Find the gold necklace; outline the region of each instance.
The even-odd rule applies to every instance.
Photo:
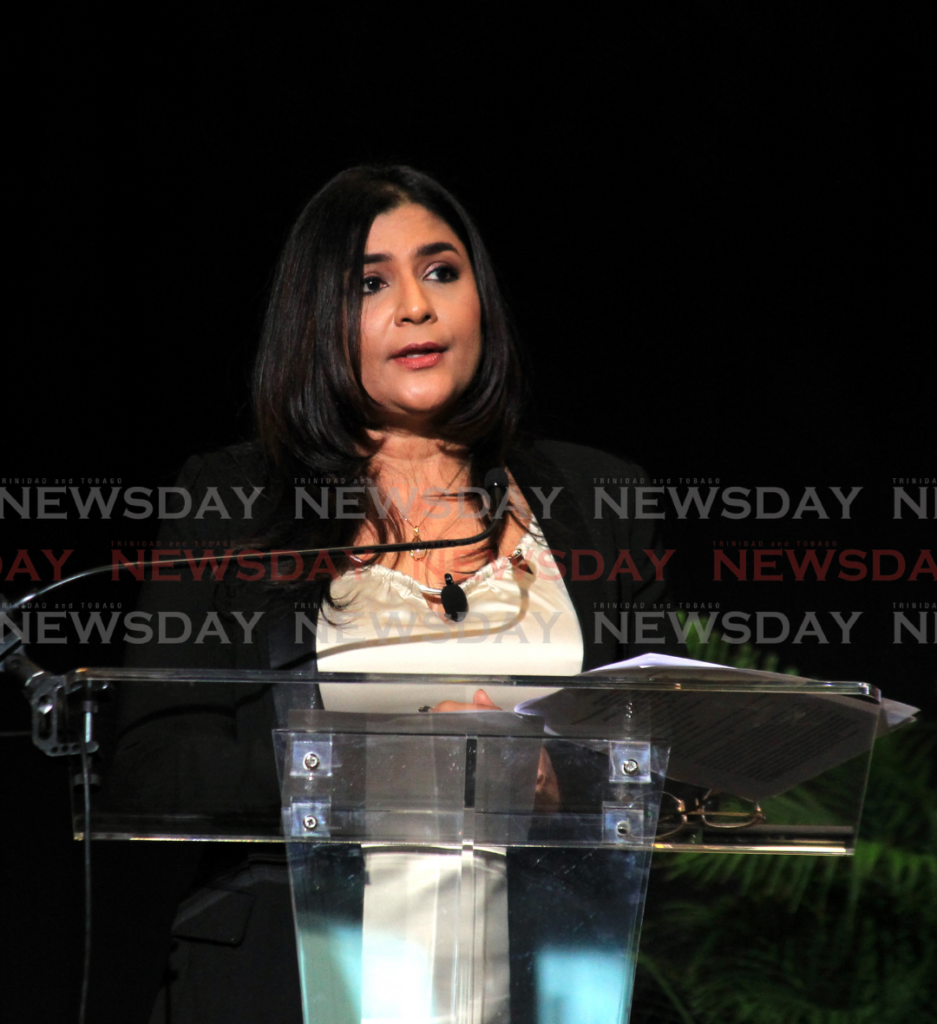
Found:
[[[414,525],[406,515],[398,509],[403,520],[410,528],[413,532],[412,542],[417,546],[409,551],[410,556],[415,560],[423,560],[428,554],[427,550],[419,545],[422,539],[420,535],[420,529],[429,517],[431,513],[427,513],[418,525]],[[437,540],[443,537],[447,530],[443,530]],[[441,496],[449,496],[445,491]]]
[[[427,550],[419,546],[422,539],[420,535],[420,529],[432,513],[427,512],[418,525],[414,525],[398,506],[397,510],[403,520],[413,531],[412,541],[417,546],[409,551],[411,558],[418,561],[426,557]],[[457,478],[463,471],[464,467],[460,466],[445,488],[440,493],[440,497],[451,497],[450,488]],[[436,539],[440,539],[446,530]]]
[[[421,539],[419,531],[429,514],[424,519],[419,525],[413,525],[406,516],[401,513],[403,520],[409,525],[413,532],[413,536],[412,541],[418,545]],[[416,560],[420,560],[426,557],[427,552],[425,548],[417,547],[409,550],[410,557]]]

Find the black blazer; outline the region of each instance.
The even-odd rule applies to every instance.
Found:
[[[664,556],[654,518],[635,518],[635,487],[650,483],[640,467],[584,446],[542,441],[512,451],[507,464],[536,517],[560,567],[580,624],[584,643],[583,671],[645,651],[673,651],[676,642],[668,616],[667,566],[657,569],[646,552]],[[193,623],[193,635],[186,643],[160,643],[155,639],[128,647],[126,663],[134,667],[263,669],[295,664],[314,659],[314,638],[310,635],[301,652],[282,648],[276,637],[284,619],[291,619],[293,596],[272,595],[260,586],[235,580],[230,568],[223,583],[210,580],[208,571],[198,583],[189,575],[179,581],[159,580],[145,585],[139,609],[156,617],[161,610],[182,613]],[[165,520],[160,535],[160,550],[167,551],[219,547],[218,540],[235,542],[250,534],[271,508],[274,485],[258,446],[252,443],[189,459],[175,485],[192,495],[189,516]],[[254,504],[252,521],[239,518],[224,519],[210,510],[200,519],[194,517],[213,488],[231,514],[241,511],[241,503],[232,493],[235,486],[249,492],[253,486],[265,489]],[[209,612],[215,613],[231,643],[210,632],[197,644],[194,639]],[[244,633],[234,613],[249,617],[263,612],[249,644],[233,642]],[[645,642],[634,644],[634,612],[641,610],[646,614]],[[321,588],[312,584],[302,595],[308,616],[320,597]],[[621,634],[620,612],[628,611],[628,641]],[[613,505],[622,506],[629,518],[620,516]],[[630,559],[619,559],[619,552],[628,552]]]
[[[672,627],[666,567],[656,568],[648,552],[660,563],[664,556],[655,518],[636,518],[636,487],[650,483],[641,468],[598,451],[573,444],[540,441],[512,451],[507,464],[525,496],[559,565],[565,568],[565,582],[579,621],[584,644],[583,671],[649,651],[678,653],[680,648]],[[301,599],[306,616],[314,622],[323,587],[313,584],[298,594],[273,593],[261,584],[238,580],[232,565],[218,582],[207,568],[197,582],[187,570],[161,570],[162,579],[145,583],[138,611],[150,615],[151,640],[128,645],[126,663],[130,667],[262,669],[314,666],[314,637],[310,630],[299,647],[294,644],[294,604]],[[173,778],[183,787],[192,777],[192,760],[224,766],[229,778],[238,778],[243,799],[266,800],[275,792],[269,737],[276,717],[268,687],[215,686],[178,688],[169,708],[164,694],[145,687],[125,687],[121,699],[120,725],[124,758],[152,758],[154,742],[164,756],[171,745],[181,750],[184,734],[190,734],[193,748],[174,773],[159,778],[164,803]],[[188,460],[176,485],[192,497],[189,515],[164,521],[158,548],[167,558],[188,550],[230,547],[255,530],[272,509],[275,487],[258,444],[248,443]],[[263,487],[250,521],[235,516],[242,507],[232,488],[249,495],[253,487]],[[168,638],[179,636],[184,622],[192,624],[187,642],[159,642],[160,615]],[[209,511],[197,519],[204,502],[220,498],[231,519]],[[645,616],[644,643],[634,643],[637,615]],[[249,643],[242,642],[244,623],[256,620]],[[159,796],[149,787],[138,791],[141,801]],[[133,772],[137,786],[143,786],[142,775]],[[239,752],[231,753],[231,740],[236,740]],[[628,517],[617,514],[613,501]]]
[[[641,468],[586,447],[554,442],[538,442],[510,454],[509,467],[534,513],[558,564],[566,568],[565,582],[580,623],[584,646],[584,671],[647,651],[680,652],[672,627],[665,567],[657,570],[648,552],[660,563],[664,556],[653,518],[635,518],[635,487],[648,482]],[[168,811],[196,810],[199,801],[218,800],[204,780],[223,779],[244,808],[272,807],[279,799],[270,735],[276,720],[270,687],[214,685],[175,687],[170,694],[145,686],[125,686],[120,696],[120,772],[115,774],[114,798],[132,808]],[[127,664],[132,667],[262,669],[314,665],[314,636],[309,630],[300,646],[294,644],[294,603],[301,600],[309,619],[314,622],[323,587],[314,584],[298,594],[273,593],[263,584],[239,581],[231,568],[217,581],[206,568],[200,581],[186,570],[160,570],[166,578],[146,583],[138,611],[148,614],[153,636],[148,643],[128,645]],[[246,444],[187,461],[177,485],[192,497],[189,516],[165,520],[159,540],[167,558],[186,550],[231,546],[251,532],[271,509],[274,489],[258,445]],[[197,518],[204,501],[219,497],[229,513],[242,506],[233,491],[236,486],[249,495],[253,486],[265,489],[254,504],[254,520],[223,519],[216,513]],[[168,637],[179,637],[183,621],[192,624],[187,642],[159,642],[160,615]],[[633,643],[638,614],[645,615],[644,643]],[[250,643],[241,642],[242,623],[256,620]],[[623,518],[600,493],[608,495],[629,517]]]
[[[657,571],[647,552],[664,557],[654,518],[635,518],[635,487],[650,483],[640,467],[586,447],[554,442],[536,442],[511,452],[507,465],[528,502],[559,565],[580,624],[584,646],[583,670],[649,651],[680,653],[669,617],[667,570]],[[176,687],[171,700],[149,687],[125,687],[121,695],[120,738],[112,797],[132,809],[167,812],[198,810],[200,798],[217,808],[211,781],[220,778],[242,808],[270,809],[280,802],[270,736],[276,720],[270,688],[214,685]],[[314,664],[314,637],[298,650],[293,644],[293,600],[304,600],[306,616],[314,622],[322,587],[311,586],[298,598],[232,578],[194,580],[189,573],[167,570],[160,574],[180,578],[145,583],[138,610],[149,615],[154,636],[148,643],[128,644],[126,662],[131,667],[264,669]],[[117,874],[152,876],[123,895],[112,878],[105,889],[99,948],[106,945],[112,928],[111,957],[136,956],[126,976],[138,979],[136,993],[122,993],[124,1019],[133,1019],[129,1004],[151,1005],[178,902],[199,885],[217,886],[218,874],[235,871],[221,887],[239,890],[243,852],[236,844],[144,844],[119,852],[125,863]],[[214,936],[211,915],[178,916],[175,927],[177,950],[201,957],[194,975],[174,962],[173,970],[190,988],[200,976],[223,980],[199,983],[222,1021],[264,1020],[275,1006],[281,1020],[299,1019],[289,898],[285,885],[260,900],[249,886],[254,914],[274,924],[247,928],[237,948]],[[251,533],[272,509],[273,482],[257,444],[245,444],[188,460],[176,485],[191,495],[190,515],[163,522],[159,549],[165,552],[231,547]],[[250,522],[235,515],[242,507],[231,488],[264,487]],[[187,642],[158,643],[159,615],[163,614],[168,637],[177,636],[185,615],[193,628]],[[215,493],[232,518],[209,512],[199,520],[197,511]],[[645,643],[634,644],[635,612],[650,613]],[[113,973],[92,987],[92,1006],[113,991]],[[140,941],[132,950],[121,944],[130,912]],[[239,642],[242,626],[260,612],[250,643]],[[599,488],[621,506],[627,517],[596,497]],[[184,930],[194,928],[202,936],[188,941]],[[257,956],[266,957],[267,968],[257,970]],[[204,1008],[195,1017],[207,1022]]]

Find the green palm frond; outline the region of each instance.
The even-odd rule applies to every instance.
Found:
[[[931,1004],[932,977],[937,976],[937,790],[933,755],[937,747],[937,724],[924,722],[901,730],[877,742],[867,789],[861,837],[851,858],[720,855],[684,853],[655,856],[653,885],[679,891],[646,920],[635,995],[634,1024],[932,1024],[937,1020]],[[830,808],[855,800],[857,765],[846,764],[772,802],[771,814],[790,813],[795,821],[829,820]]]

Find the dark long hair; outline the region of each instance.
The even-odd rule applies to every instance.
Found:
[[[264,543],[279,546],[342,546],[350,544],[362,521],[334,516],[334,485],[367,479],[369,462],[378,449],[367,428],[378,426],[376,406],[361,384],[360,329],[364,248],[375,217],[407,203],[420,204],[447,224],[465,246],[472,266],[481,307],[482,346],[480,361],[473,380],[439,426],[439,437],[467,453],[473,486],[479,487],[488,469],[501,466],[518,426],[524,383],[513,332],[488,254],[474,223],[456,199],[430,176],[405,166],[358,166],[338,174],[311,199],[292,228],[276,271],[254,374],[254,404],[259,441],[282,489],[276,512],[265,528]],[[301,477],[308,493],[331,513],[300,521],[293,518],[293,481]],[[383,542],[399,535],[400,522],[381,518],[368,490],[357,505]]]

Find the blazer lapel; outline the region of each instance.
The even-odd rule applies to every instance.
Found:
[[[535,516],[538,509],[543,509],[543,499],[532,490],[537,486],[541,495],[548,497],[557,485],[563,488],[552,504],[550,518],[536,517],[548,546],[556,555],[558,563],[566,566],[564,582],[580,624],[584,648],[583,671],[617,660],[620,653],[612,635],[606,629],[599,644],[594,643],[595,608],[598,604],[617,601],[618,589],[614,582],[609,582],[604,571],[596,580],[574,579],[575,565],[573,551],[599,551],[605,558],[608,554],[608,539],[602,536],[601,521],[588,520],[584,514],[583,505],[575,499],[575,490],[570,484],[570,473],[533,445],[533,457],[519,450],[511,451],[508,467]]]

